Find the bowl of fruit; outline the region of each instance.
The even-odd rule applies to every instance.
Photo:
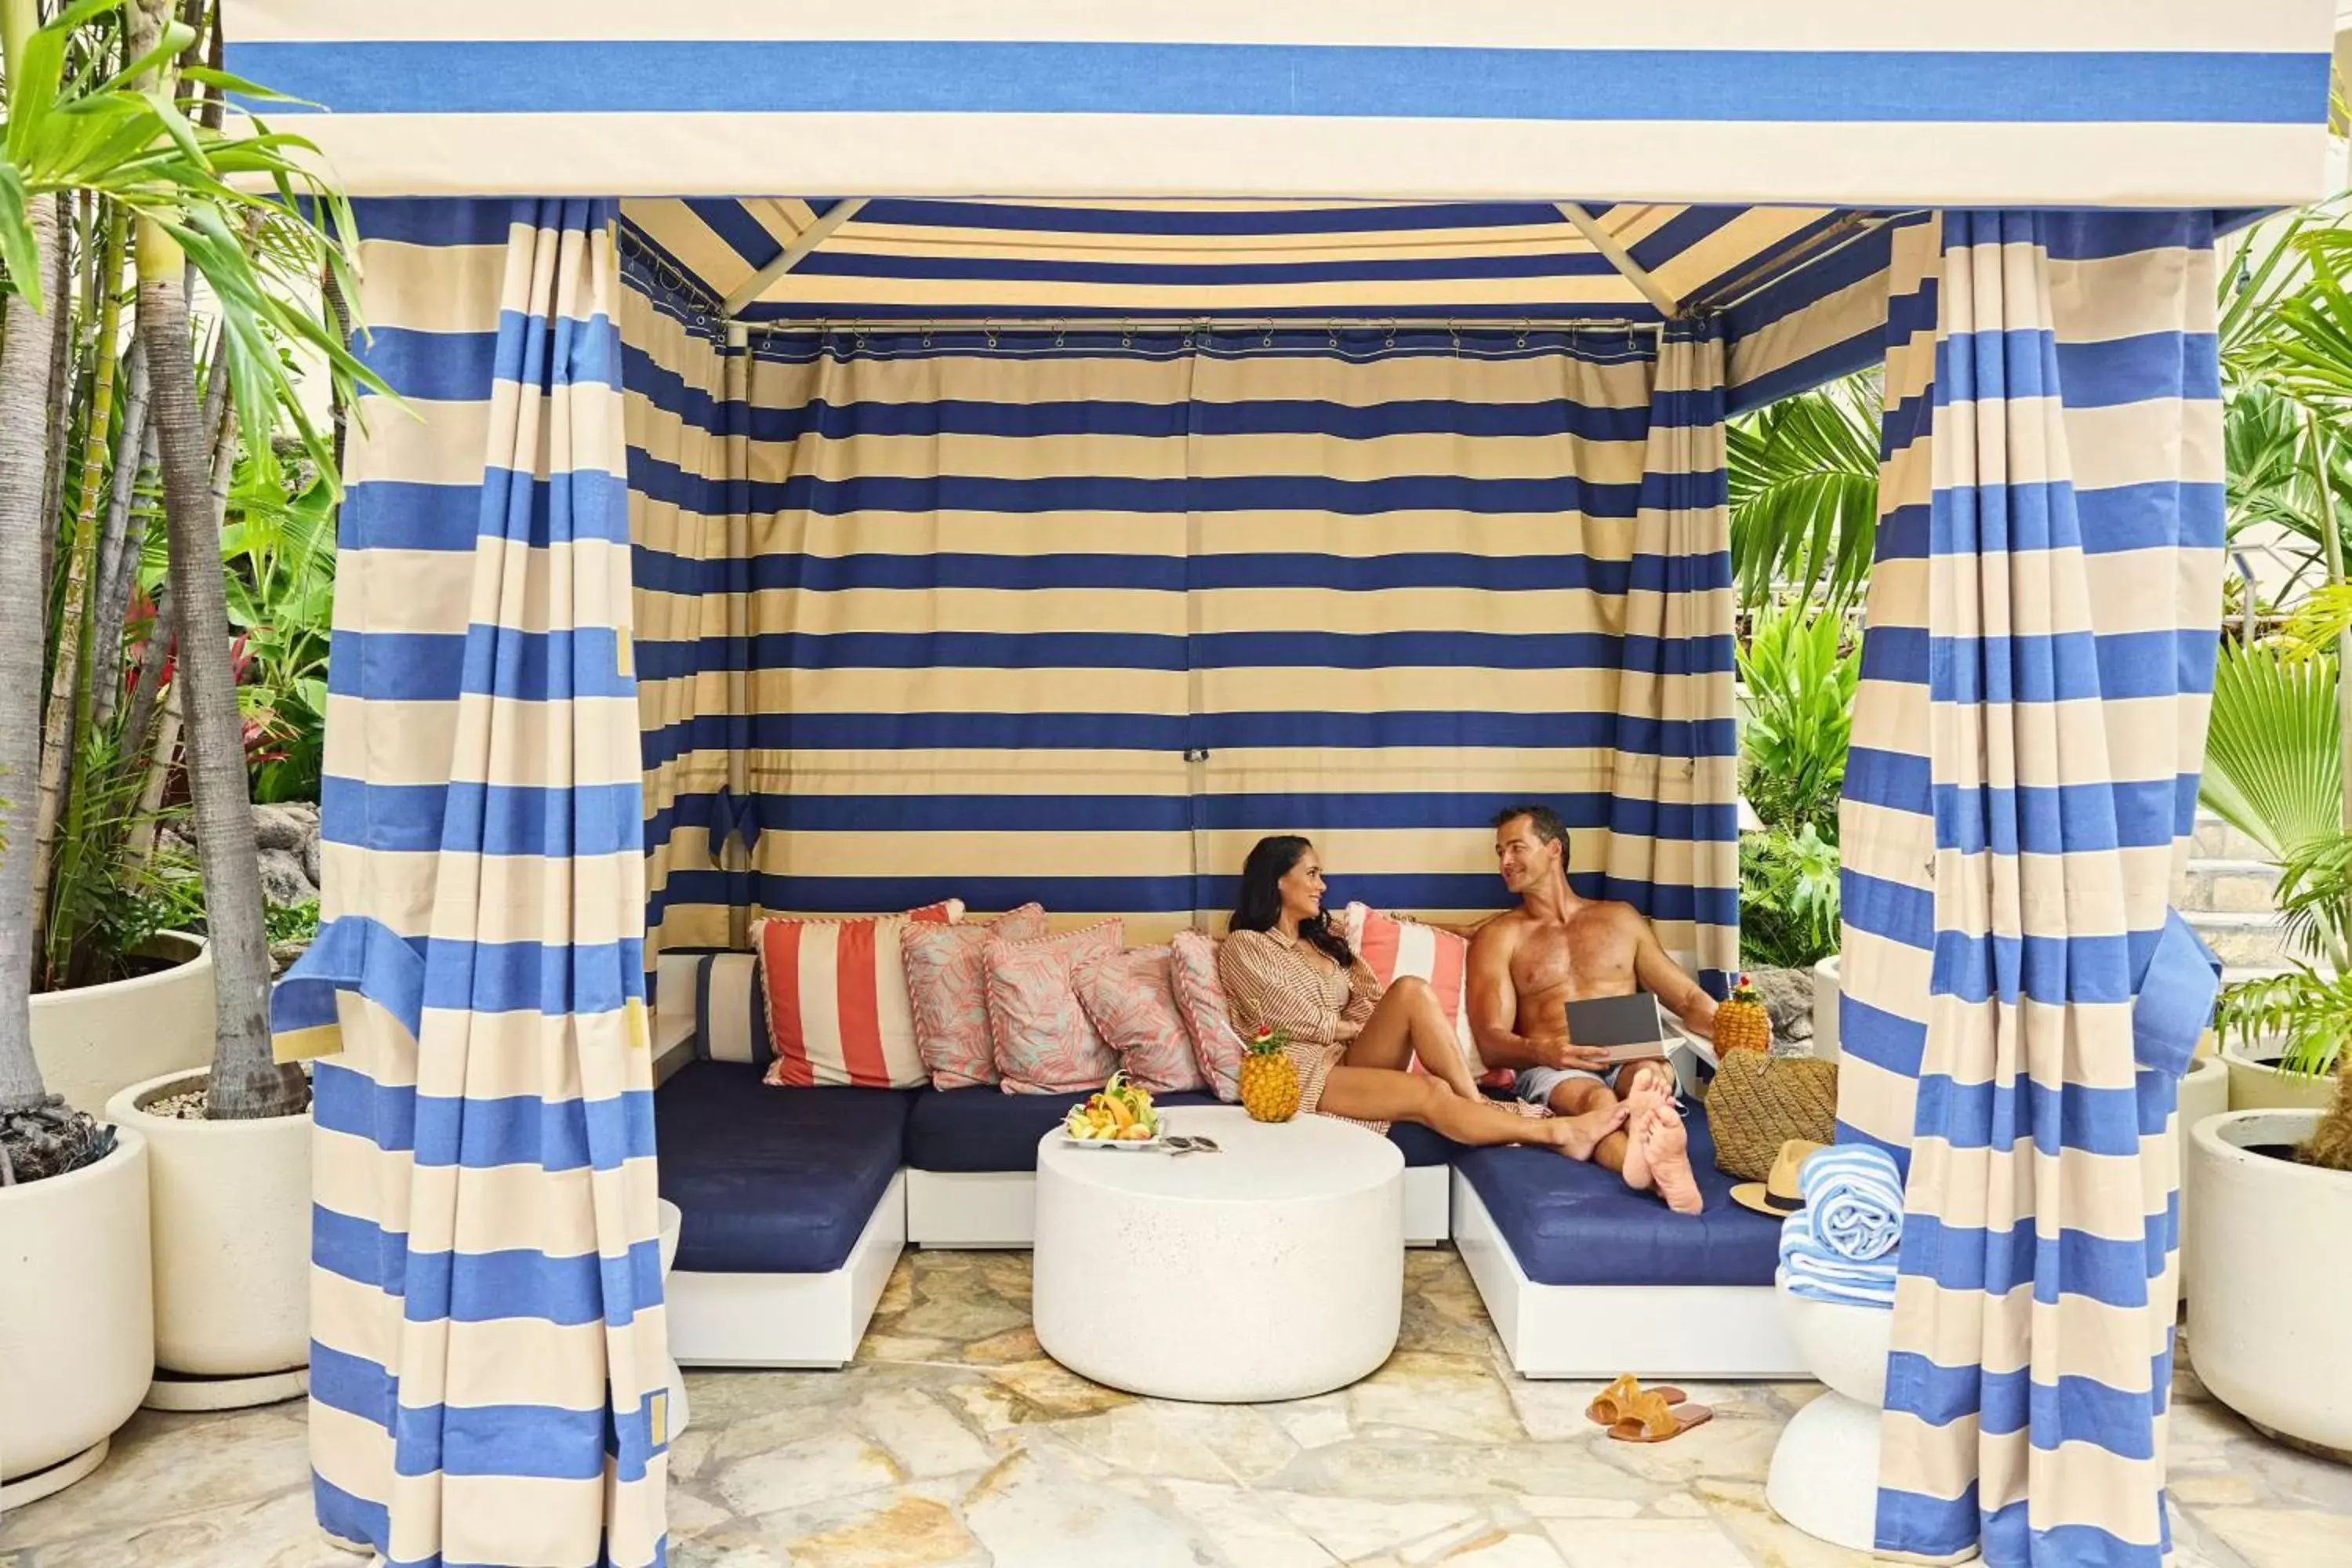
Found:
[[[1161,1130],[1159,1113],[1149,1091],[1128,1081],[1123,1073],[1114,1072],[1102,1089],[1067,1111],[1063,1125],[1064,1137],[1070,1142],[1132,1150],[1150,1148],[1158,1142]]]

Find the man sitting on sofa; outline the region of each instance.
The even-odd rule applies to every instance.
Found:
[[[1486,922],[1472,941],[1467,960],[1471,1027],[1485,1067],[1515,1068],[1518,1096],[1575,1121],[1591,1135],[1590,1158],[1621,1173],[1631,1187],[1655,1190],[1675,1213],[1696,1214],[1704,1205],[1686,1152],[1687,1137],[1675,1103],[1672,1068],[1657,1060],[1612,1066],[1602,1047],[1577,1045],[1567,1035],[1567,1003],[1649,990],[1693,1032],[1711,1038],[1716,1002],[1664,952],[1648,921],[1625,902],[1586,900],[1571,891],[1566,879],[1566,829],[1556,813],[1542,804],[1509,806],[1496,818],[1496,849],[1500,874],[1519,906]]]

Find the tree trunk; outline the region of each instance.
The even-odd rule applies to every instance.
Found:
[[[207,1113],[216,1121],[299,1114],[308,1096],[299,1068],[281,1068],[274,1059],[268,1014],[270,971],[256,837],[235,683],[218,532],[211,500],[210,447],[195,388],[182,257],[163,232],[142,222],[139,244],[138,330],[148,359],[164,492],[171,591],[179,636],[176,679],[188,725],[188,767],[216,993],[216,1047],[208,1091]]]
[[[47,1098],[32,1046],[29,1002],[34,952],[33,868],[44,637],[38,630],[21,627],[0,638],[0,1113],[30,1110]],[[16,584],[6,591],[42,604],[41,575],[50,521],[39,515],[46,469],[46,434],[55,337],[50,321],[31,310],[25,294],[13,292],[5,300],[5,342],[0,342],[0,584]],[[43,280],[52,277],[58,237],[55,204],[36,200],[26,205]],[[31,0],[5,0],[12,57]],[[54,293],[46,302],[52,312],[67,307]]]
[[[121,312],[120,275],[127,229],[126,215],[117,207],[108,216],[95,274],[100,290],[97,341],[75,523],[68,549],[41,752],[34,876],[35,942],[42,941],[59,823],[73,769],[77,726],[89,709],[83,688],[85,648],[89,643],[90,591],[99,552],[98,503],[112,422]]]
[[[61,492],[76,387],[73,332],[72,204],[69,196],[60,192],[54,199],[57,250],[52,267],[47,270],[48,312],[53,342],[49,365],[49,406],[45,416],[47,429],[43,443],[44,474],[40,506],[44,533],[43,565],[37,598],[46,611],[55,572],[54,552],[58,536]]]
[[[154,437],[149,415],[150,392],[143,354],[133,346],[122,426],[115,453],[109,513],[100,539],[96,606],[91,631],[92,670],[86,687],[91,700],[88,718],[94,732],[101,732],[111,723],[120,703],[124,649],[122,644],[130,598],[135,586],[143,542],[131,539],[130,525],[140,482],[147,467],[155,460]]]

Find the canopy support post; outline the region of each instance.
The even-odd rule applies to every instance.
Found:
[[[866,205],[868,198],[845,198],[801,233],[777,256],[726,297],[721,308],[721,316],[731,320],[754,302],[773,284],[822,246],[839,228]]]
[[[1679,302],[1610,235],[1606,233],[1579,203],[1564,202],[1555,204],[1560,213],[1602,257],[1668,320],[1675,318]]]

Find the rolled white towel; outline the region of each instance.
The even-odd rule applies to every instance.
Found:
[[[1812,1234],[1823,1251],[1849,1262],[1868,1262],[1895,1252],[1902,1236],[1904,1205],[1902,1184],[1892,1156],[1874,1144],[1848,1143],[1821,1151],[1808,1157],[1800,1171],[1799,1186],[1811,1218]]]

